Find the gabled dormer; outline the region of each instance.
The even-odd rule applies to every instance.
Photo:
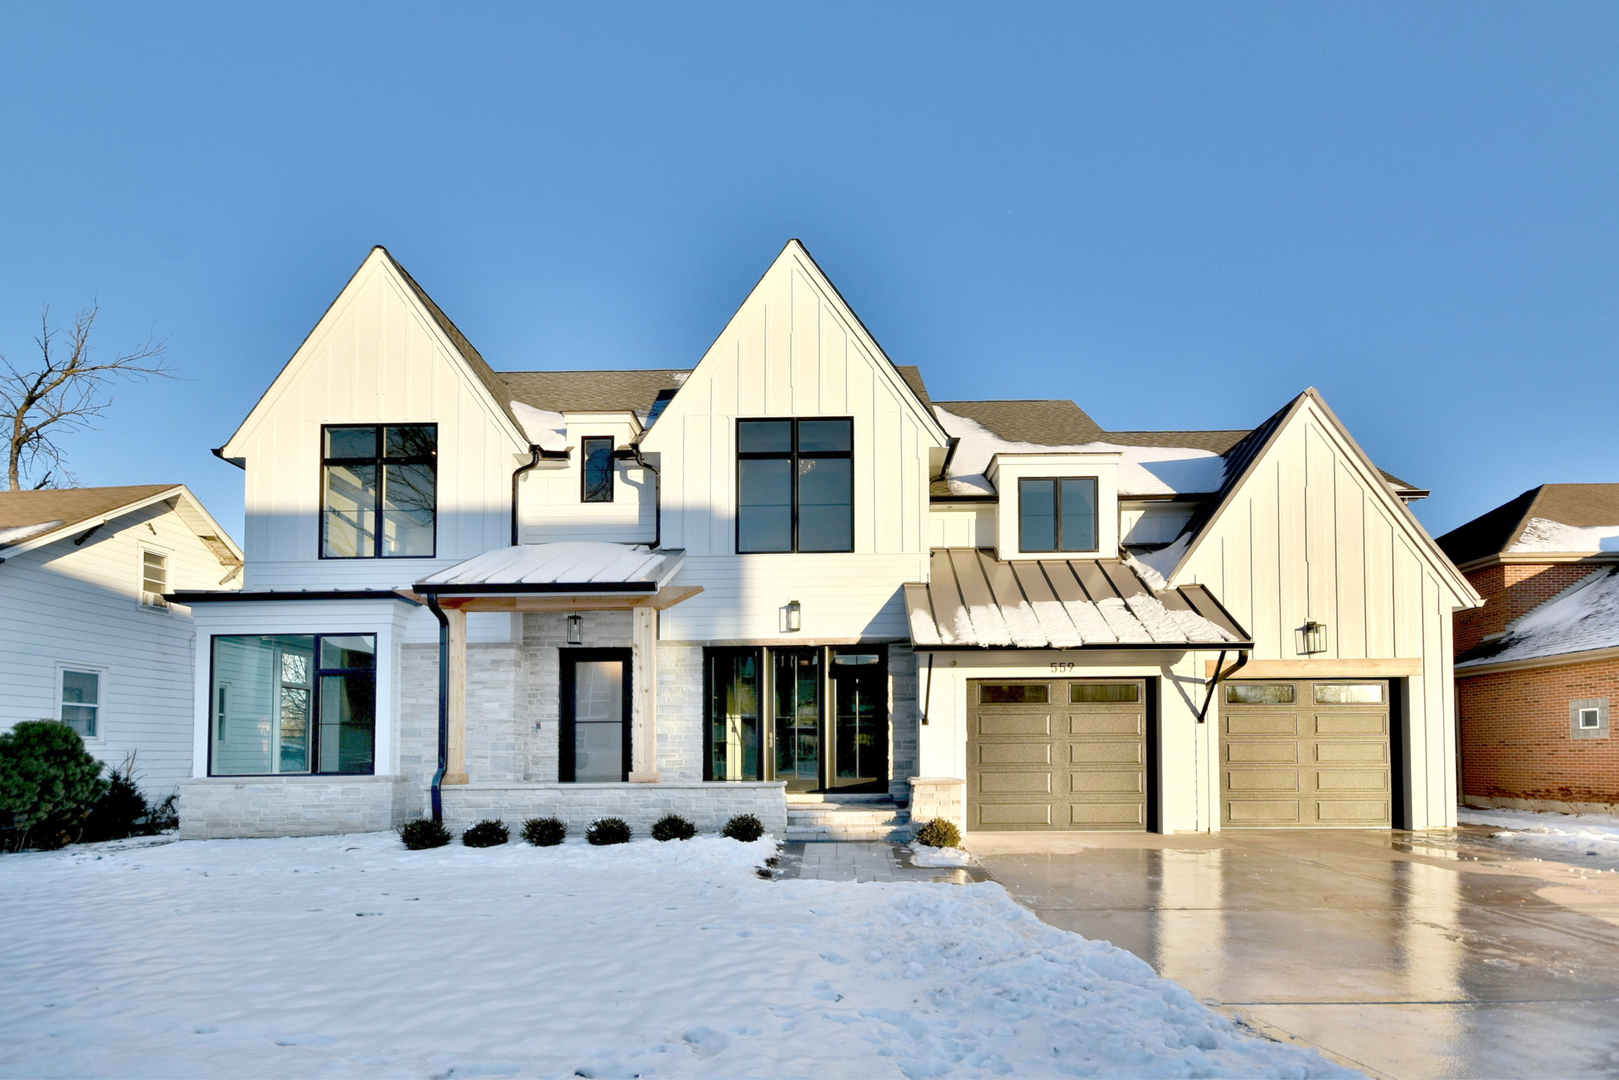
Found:
[[[997,549],[1002,560],[1081,557],[1111,559],[1119,555],[1118,471],[1122,453],[1114,450],[1083,453],[996,453],[984,473],[999,495]]]

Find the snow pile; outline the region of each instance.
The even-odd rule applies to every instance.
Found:
[[[522,427],[531,444],[537,445],[546,450],[557,451],[568,449],[566,421],[562,414],[537,408],[514,400],[509,402],[510,408]]]
[[[56,520],[35,524],[0,528],[0,547],[19,543],[28,538],[61,526],[64,521]]]
[[[983,475],[994,454],[1039,453],[1119,453],[1118,486],[1120,496],[1218,492],[1224,477],[1224,458],[1209,451],[1189,448],[1145,447],[1100,442],[1055,446],[1005,440],[977,422],[936,405],[935,412],[945,432],[959,440],[948,477],[953,494],[993,494],[994,488]]]
[[[1568,525],[1551,519],[1531,518],[1524,527],[1518,539],[1508,550],[1513,553],[1528,552],[1568,553],[1583,552],[1619,552],[1619,525],[1583,527]]]
[[[1456,665],[1457,669],[1619,646],[1619,566],[1596,572],[1530,612],[1512,624],[1507,635],[1479,655]]]
[[[1186,532],[1172,543],[1162,548],[1133,555],[1126,555],[1124,560],[1154,592],[1163,591],[1168,585],[1168,579],[1188,551],[1192,536]]]
[[[907,846],[912,864],[919,867],[946,868],[964,867],[974,865],[975,861],[969,853],[959,848],[942,848],[929,846],[913,841]]]
[[[752,868],[774,848],[705,836],[685,843],[471,849],[406,852],[390,833],[339,837],[106,845],[0,858],[0,1074],[11,1076],[237,1077],[510,1076],[1354,1076],[1313,1052],[1252,1037],[1126,952],[1044,925],[997,886],[760,881]]]
[[[1499,828],[1491,837],[1519,845],[1565,856],[1600,859],[1609,862],[1619,861],[1619,816],[1592,814],[1575,815],[1547,812],[1475,809],[1463,807],[1458,812],[1461,823]]]

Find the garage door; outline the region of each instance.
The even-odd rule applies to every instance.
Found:
[[[1222,821],[1224,827],[1389,827],[1392,813],[1388,683],[1368,680],[1328,681],[1233,682],[1224,684],[1220,717]]]
[[[1051,680],[969,682],[968,828],[985,831],[1056,830],[1144,830],[1147,825],[1148,791],[1147,782],[1148,750],[1145,683],[1138,681]]]

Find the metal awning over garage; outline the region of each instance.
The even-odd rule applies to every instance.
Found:
[[[912,640],[917,647],[954,648],[1252,648],[1252,640],[1203,585],[1190,585],[1154,592],[1121,560],[1052,559],[1003,561],[978,548],[941,548],[932,550],[930,582],[904,586]]]

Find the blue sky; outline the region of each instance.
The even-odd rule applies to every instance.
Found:
[[[1614,378],[1619,369],[1619,7],[1590,4],[981,5],[12,5],[0,12],[0,355],[27,360],[43,302],[62,318],[98,298],[103,350],[165,336],[181,379],[125,388],[100,430],[70,439],[71,468],[87,485],[185,481],[240,536],[242,473],[212,457],[374,243],[388,245],[498,369],[691,366],[788,236],[800,236],[895,361],[921,365],[935,398],[1067,396],[1111,428],[1251,427],[1308,384],[1318,387],[1378,464],[1436,493],[1416,510],[1436,535],[1540,482],[1619,481]]]

